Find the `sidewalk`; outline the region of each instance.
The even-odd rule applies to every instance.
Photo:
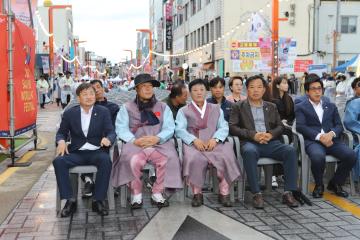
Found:
[[[54,137],[56,128],[56,124],[59,120],[61,109],[56,107],[55,105],[47,105],[45,109],[39,109],[37,123],[39,139],[38,142],[38,146],[48,148],[44,151],[28,151],[33,148],[33,143],[30,143],[18,152],[17,151],[16,156],[23,156],[17,160],[26,161],[31,161],[32,163],[29,167],[19,168],[20,167],[13,168],[9,168],[6,166],[10,163],[10,159],[3,161],[0,165],[0,200],[1,204],[0,213],[0,223],[4,220],[21,199],[22,200],[26,194],[33,186],[48,167],[53,159],[54,153]]]

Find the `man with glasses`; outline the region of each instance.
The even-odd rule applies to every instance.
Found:
[[[311,161],[311,170],[316,183],[312,194],[314,198],[321,198],[324,192],[323,175],[325,169],[326,155],[331,155],[341,160],[333,177],[329,182],[327,189],[342,197],[348,197],[348,193],[341,188],[355,163],[356,157],[355,153],[351,149],[341,142],[340,137],[343,131],[343,128],[339,114],[335,104],[322,100],[323,90],[323,84],[320,78],[315,74],[310,74],[307,78],[304,85],[305,91],[308,96],[308,100],[303,101],[295,106],[296,122],[296,128],[299,133],[303,134],[305,141],[305,149]]]

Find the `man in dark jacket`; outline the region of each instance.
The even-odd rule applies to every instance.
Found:
[[[306,152],[311,160],[311,168],[315,181],[315,186],[313,192],[313,198],[321,198],[324,192],[323,175],[325,168],[325,163],[326,155],[332,155],[340,160],[337,166],[337,170],[327,186],[328,190],[332,191],[337,195],[343,197],[347,197],[348,193],[341,188],[354,165],[356,160],[356,155],[351,149],[341,142],[340,137],[343,131],[343,127],[336,105],[328,101],[324,101],[322,97],[323,93],[323,84],[319,77],[315,74],[310,74],[306,80],[304,86],[308,99],[295,105],[296,123],[296,130],[304,136]]]
[[[61,199],[66,199],[67,201],[61,212],[61,217],[67,217],[74,213],[77,207],[76,200],[77,196],[73,196],[73,192],[71,186],[69,176],[69,169],[76,166],[85,165],[95,165],[97,169],[94,199],[92,209],[103,216],[108,214],[108,210],[105,204],[105,199],[109,182],[112,165],[108,151],[108,148],[116,141],[116,136],[110,115],[109,110],[102,106],[95,105],[95,90],[90,83],[83,83],[77,88],[76,93],[80,105],[69,109],[64,112],[60,126],[56,135],[57,151],[57,156],[53,162]],[[69,138],[71,135],[71,144],[67,147],[66,142]]]
[[[283,162],[285,179],[285,184],[283,198],[283,203],[291,207],[298,207],[297,203],[291,192],[297,190],[297,166],[296,151],[292,146],[283,144],[278,140],[283,133],[284,127],[282,123],[275,104],[261,100],[266,90],[267,82],[260,76],[253,76],[246,81],[247,95],[247,100],[239,102],[233,105],[230,117],[229,126],[231,135],[239,137],[242,144],[241,149],[245,169],[248,181],[250,185],[251,191],[254,195],[253,200],[253,206],[261,210],[264,206],[264,202],[261,194],[257,176],[257,162],[260,157],[266,157],[275,159]]]

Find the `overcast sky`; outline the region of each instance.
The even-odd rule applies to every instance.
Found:
[[[130,49],[135,50],[136,46],[136,28],[149,28],[149,0],[52,0],[53,4],[68,4],[72,5],[74,22],[74,34],[79,36],[80,40],[86,40],[87,42],[80,45],[85,47],[87,51],[93,51],[98,55],[106,57],[113,62],[119,62],[121,58],[130,57],[128,52],[124,52],[123,49]],[[42,4],[43,0],[39,0],[39,4]]]

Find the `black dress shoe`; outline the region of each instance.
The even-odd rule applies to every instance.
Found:
[[[77,203],[78,202],[74,201],[67,200],[65,205],[61,212],[61,217],[64,218],[68,217],[74,213],[76,212],[77,207]]]
[[[140,203],[136,202],[132,203],[131,205],[131,209],[138,209],[142,208],[143,204],[142,200]]]
[[[107,206],[105,202],[106,201],[102,201],[96,200],[98,201],[93,201],[92,204],[92,210],[102,216],[107,216],[109,213],[108,207]]]
[[[321,186],[320,184],[318,185],[316,184],[312,193],[313,197],[316,198],[322,198],[324,190],[324,185],[322,184]]]
[[[162,203],[161,201],[157,202],[152,199],[151,200],[151,204],[154,205],[155,205],[160,208],[164,207],[168,207],[169,205],[169,203],[167,199],[165,199]]]
[[[232,204],[230,200],[230,195],[225,195],[219,194],[218,196],[218,200],[220,204],[221,204],[225,207],[232,207]]]
[[[335,184],[331,181],[330,181],[327,187],[327,188],[329,191],[333,191],[336,195],[342,197],[347,198],[349,194],[345,191],[344,191],[340,185],[336,184]]]
[[[192,207],[201,207],[199,206],[203,205],[203,194],[194,194],[193,198],[191,203]]]

